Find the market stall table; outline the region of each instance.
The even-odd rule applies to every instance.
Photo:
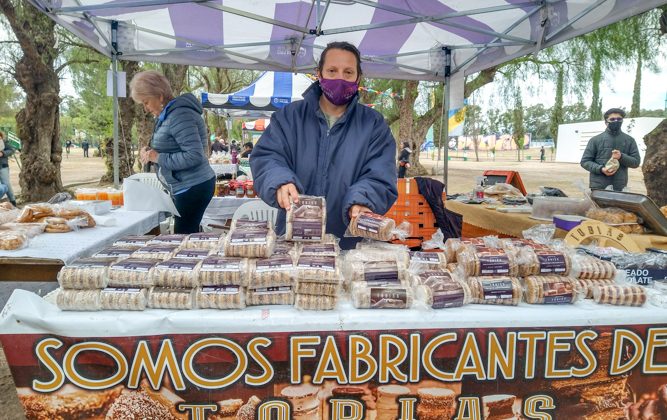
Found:
[[[227,220],[232,218],[235,212],[242,204],[253,201],[259,200],[259,198],[238,198],[234,196],[225,196],[223,197],[213,197],[203,216],[201,224],[203,226],[209,225],[216,226],[224,226]]]
[[[523,213],[504,213],[481,205],[467,204],[449,199],[445,204],[448,209],[462,215],[463,221],[462,237],[477,237],[491,235],[497,235],[503,237],[514,237],[521,238],[523,231],[539,224],[546,224],[551,222],[531,218],[529,214]],[[650,247],[662,249],[667,249],[667,237],[649,234],[629,234],[630,238],[642,249]],[[564,238],[567,232],[557,228],[555,237]]]
[[[127,235],[144,234],[159,226],[159,213],[151,211],[126,211],[121,208],[103,216],[115,218],[117,225],[108,227],[99,225],[94,228],[65,233],[47,233],[41,234],[30,240],[29,246],[23,249],[12,251],[0,251],[0,281],[55,281],[57,273],[63,265],[71,262],[79,258],[88,256],[110,245],[116,240]]]
[[[242,404],[256,396],[259,411],[280,399],[311,396],[313,413],[327,412],[332,387],[347,386],[378,389],[378,400],[383,392],[392,393],[384,410],[397,410],[396,398],[421,392],[443,396],[441,403],[452,409],[466,406],[461,398],[494,399],[499,393],[517,403],[518,409],[528,409],[537,389],[551,398],[540,402],[551,413],[566,419],[565,411],[583,398],[589,398],[593,409],[615,415],[630,394],[650,393],[667,380],[667,367],[658,361],[664,361],[667,330],[667,309],[652,307],[602,307],[589,301],[563,306],[521,304],[517,307],[477,305],[435,311],[413,310],[355,310],[345,302],[330,312],[299,311],[291,307],[253,307],[242,310],[149,310],[142,312],[64,312],[32,293],[16,290],[0,316],[0,338],[20,397],[27,410],[47,410],[51,397],[67,405],[66,393],[78,390],[77,402],[109,393],[109,404],[100,408],[102,415],[120,395],[139,389],[160,401],[168,394],[169,409],[204,410],[211,414],[240,398]],[[613,349],[625,344],[642,356],[629,361]]]
[[[238,166],[237,164],[217,164],[211,163],[210,165],[214,172],[216,176],[218,176],[228,174],[234,174],[237,172]]]

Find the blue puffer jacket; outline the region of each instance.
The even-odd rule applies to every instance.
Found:
[[[265,202],[274,207],[278,207],[276,192],[279,187],[292,182],[301,194],[324,196],[327,201],[327,232],[342,238],[349,222],[348,211],[353,204],[365,205],[376,213],[385,214],[397,199],[397,176],[395,162],[395,141],[383,117],[379,112],[358,103],[358,96],[354,98],[341,118],[329,129],[326,119],[319,109],[319,100],[322,93],[319,82],[315,82],[304,94],[304,100],[295,102],[274,113],[271,122],[253,150],[250,161],[256,191]],[[282,210],[278,217],[277,233],[282,234],[285,228],[285,214]]]
[[[202,117],[202,105],[193,94],[187,93],[176,98],[168,104],[163,112],[157,119],[150,145],[159,153],[158,161],[159,175],[173,194],[206,181],[215,176],[207,158],[207,133],[205,124]]]

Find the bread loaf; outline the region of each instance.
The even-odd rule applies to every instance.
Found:
[[[185,310],[194,309],[194,289],[178,288],[152,287],[149,292],[148,299],[148,306],[151,308]]]
[[[97,311],[101,309],[100,298],[100,290],[68,290],[62,289],[57,293],[56,300],[57,305],[61,310],[72,311]]]
[[[349,234],[353,236],[368,238],[381,241],[390,241],[393,237],[393,231],[396,227],[396,224],[394,220],[374,213],[362,213],[356,217],[351,219],[348,229]]]
[[[200,284],[204,286],[240,286],[244,287],[248,285],[249,275],[249,265],[247,259],[235,257],[231,257],[209,256],[203,261],[199,271]]]
[[[147,289],[137,288],[116,288],[110,287],[102,290],[100,295],[101,309],[106,310],[131,310],[142,311],[146,309],[147,305]]]
[[[579,298],[580,290],[577,285],[575,280],[568,277],[553,275],[548,276],[529,276],[524,279],[525,285],[524,300],[530,304],[568,304],[576,302]]]
[[[245,308],[245,293],[242,287],[236,286],[204,286],[196,290],[196,297],[197,307],[201,309],[240,309]]]
[[[113,258],[102,259],[88,258],[76,260],[72,263],[61,268],[58,274],[58,281],[62,289],[104,289],[108,283],[108,272],[109,266],[116,260]]]
[[[522,291],[519,279],[515,277],[470,277],[467,282],[472,294],[472,303],[479,304],[512,305],[518,305],[521,299]]]
[[[202,260],[195,260],[177,259],[173,258],[156,264],[153,273],[155,279],[153,283],[158,286],[177,288],[191,288],[199,286],[199,270]]]
[[[360,284],[353,284],[351,292],[353,304],[355,308],[372,309],[406,309],[412,307],[414,296],[411,288],[407,286],[367,286],[362,283]]]

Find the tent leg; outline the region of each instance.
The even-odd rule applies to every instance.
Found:
[[[117,65],[117,54],[112,54],[112,67],[113,101],[113,171],[114,187],[118,189],[120,185],[119,174],[119,131],[118,127],[119,123],[118,96],[118,89],[117,82],[118,84]]]
[[[443,182],[445,186],[445,191],[449,191],[448,178],[448,161],[449,149],[448,145],[449,141],[449,120],[450,98],[450,84],[451,62],[451,50],[444,46],[445,58],[445,67],[444,71],[445,81],[443,92],[444,96],[443,104],[444,110],[443,112],[442,131],[445,135],[444,150],[443,173]]]

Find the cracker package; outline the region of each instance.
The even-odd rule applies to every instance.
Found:
[[[309,294],[297,294],[295,300],[295,308],[303,310],[317,310],[315,311],[331,310],[335,309],[338,300],[337,297],[333,296],[311,295]]]
[[[256,258],[267,258],[271,256],[275,246],[276,236],[272,229],[240,229],[238,228],[231,231],[226,237],[223,243],[223,251],[225,256],[235,257]]]
[[[196,291],[196,304],[199,309],[241,309],[246,307],[244,289],[238,286],[203,286]]]
[[[161,234],[148,241],[147,245],[175,245],[180,247],[188,238],[188,235],[184,234]]]
[[[56,303],[59,309],[67,311],[97,311],[101,309],[100,298],[100,290],[73,290],[75,289],[68,290],[62,289],[58,291],[56,298]]]
[[[249,287],[253,288],[257,288],[281,286],[293,286],[296,274],[294,263],[291,257],[278,255],[268,258],[248,260],[249,270],[248,270],[250,281]]]
[[[529,276],[524,278],[525,289],[524,296],[526,303],[533,304],[569,304],[574,303],[580,298],[581,290],[577,284],[576,280],[568,277],[553,275],[545,276]]]
[[[66,289],[102,289],[106,287],[108,283],[108,270],[110,265],[114,262],[116,262],[115,258],[100,259],[92,258],[83,258],[75,261],[63,267],[59,272],[57,277],[61,288]]]
[[[98,252],[91,257],[97,259],[102,259],[113,258],[117,260],[117,261],[129,258],[138,248],[132,247],[122,247],[112,247],[106,248]]]
[[[199,272],[200,284],[207,286],[240,286],[244,287],[248,285],[249,274],[248,271],[249,267],[247,258],[210,256],[203,260]]]
[[[201,232],[197,233],[190,234],[183,244],[182,248],[187,249],[197,249],[218,250],[222,248],[224,236],[218,233]]]
[[[434,309],[442,309],[446,308],[459,307],[470,303],[472,298],[470,289],[466,283],[451,275],[443,275],[441,276],[430,276],[424,280],[422,280],[415,290],[417,300],[424,303],[428,307]]]
[[[387,285],[383,286],[370,286],[363,283],[357,283],[352,285],[351,293],[353,304],[355,308],[370,309],[409,309],[413,304],[414,298],[412,288],[408,286],[395,285],[391,286]]]
[[[143,247],[136,250],[130,257],[136,259],[152,259],[167,260],[171,258],[174,254],[179,249],[177,245],[147,245]]]
[[[335,243],[322,244],[318,243],[306,243],[298,245],[298,256],[324,256],[337,257],[340,253],[339,246]]]
[[[337,283],[341,281],[341,275],[338,262],[335,257],[327,256],[309,256],[302,256],[298,259],[296,269],[296,279],[303,280],[316,281],[326,283]]]
[[[146,309],[147,305],[147,297],[148,293],[147,289],[141,288],[109,287],[102,290],[100,295],[101,307],[102,310],[126,310],[142,311]]]
[[[154,279],[153,272],[154,266],[161,260],[139,259],[125,259],[112,264],[109,268],[109,280],[108,285],[112,287],[128,287],[147,288],[153,286]]]
[[[144,246],[148,244],[148,242],[155,238],[155,235],[129,235],[117,240],[113,244],[114,247],[132,247],[139,248]]]
[[[246,297],[246,305],[293,305],[295,296],[291,286],[278,286],[276,287],[267,287],[249,288]]]
[[[411,233],[411,226],[408,222],[404,222],[397,226],[395,220],[373,213],[362,213],[351,219],[345,236],[367,238],[386,242],[394,239],[405,240]]]
[[[168,309],[185,310],[194,309],[195,297],[195,289],[185,288],[152,287],[149,292],[148,297],[148,305],[150,308],[161,309]]]
[[[288,241],[303,242],[321,242],[326,234],[326,201],[324,197],[300,195],[297,203],[292,202],[287,211],[286,218],[286,232],[285,236]]]
[[[472,303],[479,304],[510,305],[518,305],[521,299],[522,291],[521,284],[517,277],[472,277],[468,278],[467,282],[472,294]]]
[[[194,259],[179,259],[173,258],[160,262],[155,265],[153,272],[155,279],[154,284],[158,286],[180,288],[190,288],[199,286],[199,271],[202,261]]]

